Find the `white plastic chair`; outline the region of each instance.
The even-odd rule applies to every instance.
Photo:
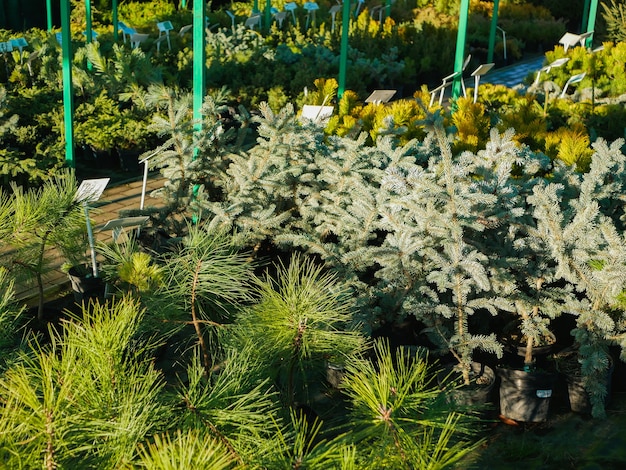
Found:
[[[308,29],[309,25],[315,23],[315,13],[318,9],[319,11],[319,6],[316,2],[310,1],[306,1],[308,2],[304,3],[303,8],[307,11],[307,15],[306,20],[305,29]]]
[[[295,2],[287,2],[289,3],[285,3],[284,8],[286,11],[291,12],[294,25],[296,25],[297,21],[296,19],[295,12],[297,10],[298,6]]]
[[[163,36],[165,36],[167,40],[169,50],[171,51],[171,45],[169,33],[173,28],[173,24],[169,21],[165,21],[157,23],[157,25],[159,32],[159,39]]]
[[[341,4],[337,4],[337,5],[332,6],[329,11],[331,15],[332,20],[331,25],[331,32],[334,32],[335,27],[336,23],[336,14],[342,9],[342,5]]]
[[[122,31],[124,44],[128,40],[126,39],[131,37],[132,35],[137,33],[137,32],[134,28],[127,26],[124,22],[120,21],[118,23],[118,29]]]
[[[250,28],[251,30],[255,30],[255,27],[261,27],[261,17],[260,13],[255,15],[251,16],[246,20],[244,24],[246,28]]]
[[[149,38],[149,34],[136,33],[132,35],[131,34],[130,39],[131,47],[134,49],[138,48],[145,40]]]
[[[192,29],[193,25],[191,24],[187,25],[182,26],[178,33],[181,38],[185,36],[186,33]],[[210,27],[209,26],[207,22],[206,24],[206,28]]]
[[[231,27],[234,32],[235,26],[235,16],[231,11],[227,10],[226,9],[226,14],[230,17],[231,21]]]

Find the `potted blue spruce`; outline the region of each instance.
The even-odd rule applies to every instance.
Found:
[[[404,302],[404,307],[426,325],[425,331],[440,353],[447,354],[456,361],[451,378],[455,388],[461,384],[464,391],[454,390],[454,401],[469,404],[488,401],[495,379],[493,368],[474,360],[475,352],[479,350],[494,360],[502,357],[503,347],[495,332],[483,327],[485,318],[492,319],[514,308],[508,297],[508,286],[502,284],[503,271],[487,241],[504,237],[505,215],[515,211],[516,198],[507,197],[507,188],[500,183],[511,169],[505,162],[497,166],[502,153],[453,155],[450,140],[440,116],[434,115],[424,122],[430,134],[422,145],[429,158],[424,166],[396,166],[388,169],[381,186],[389,190],[389,198],[382,206],[386,227],[393,235],[388,238],[390,244],[403,253],[411,246],[412,258],[418,263],[419,272],[407,273],[414,284],[415,295]]]
[[[575,318],[576,326],[573,331],[574,347],[577,352],[578,374],[588,395],[593,417],[605,416],[605,405],[610,389],[610,372],[613,360],[609,349],[612,345],[620,347],[622,360],[626,343],[626,306],[623,301],[626,290],[626,240],[623,233],[623,197],[626,187],[626,157],[623,152],[624,141],[620,139],[610,144],[600,139],[592,145],[594,150],[589,171],[579,175],[569,168],[556,168],[554,181],[536,186],[528,199],[534,210],[533,214],[537,222],[537,237],[545,244],[556,267],[556,276],[576,291],[576,296],[566,299],[565,310]]]

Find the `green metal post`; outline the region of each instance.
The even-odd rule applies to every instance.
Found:
[[[346,83],[347,67],[348,38],[349,36],[350,10],[350,1],[348,0],[343,1],[342,20],[342,27],[340,47],[340,61],[339,66],[338,89],[338,97],[341,98],[345,90]]]
[[[202,116],[201,109],[204,98],[206,57],[204,27],[204,20],[205,14],[203,1],[195,1],[193,4],[193,117],[195,124],[195,130],[199,133],[202,129]]]
[[[86,28],[85,32],[86,36],[86,43],[89,44],[92,42],[92,24],[91,17],[92,19],[91,10],[91,0],[85,0],[86,22]],[[91,62],[87,59],[87,68],[91,71],[93,66]]]
[[[456,99],[460,96],[462,88],[461,85],[462,75],[462,71],[465,53],[465,46],[469,7],[469,0],[461,0],[461,3],[459,15],[459,22],[456,47],[454,67],[454,72],[458,74],[453,81],[452,90],[452,100]]]
[[[181,7],[184,9],[188,8],[187,7],[187,1],[185,0],[181,0]]]
[[[494,0],[490,30],[488,48],[487,62],[492,64],[493,59],[495,44],[496,35],[497,29],[498,16],[499,6],[499,0]]]
[[[118,0],[112,0],[112,14],[113,32],[113,36],[114,42],[117,42],[118,38]]]
[[[386,11],[385,16],[386,18],[390,17],[391,11],[392,1],[394,0],[387,0],[386,5]]]
[[[205,44],[205,30],[204,26],[205,16],[205,2],[197,0],[193,2],[193,108],[194,130],[197,136],[202,132],[202,106],[204,98],[205,86],[206,55]],[[192,221],[197,224],[199,218],[198,214],[193,214]],[[199,188],[197,184],[193,189],[193,195],[196,196]],[[197,157],[199,149],[195,147],[193,158]]]
[[[91,1],[89,0],[85,0],[86,28],[86,42],[91,44],[92,40],[92,24],[91,5]]]
[[[63,91],[64,115],[66,154],[66,164],[71,168],[75,168],[73,135],[73,103],[72,74],[71,70],[72,64],[71,38],[70,23],[70,0],[61,0],[62,55]]]
[[[254,0],[253,2],[253,6],[252,13],[255,14],[259,13],[258,2],[258,0]]]
[[[583,12],[581,26],[581,32],[586,32],[585,28],[587,27],[589,16],[590,0],[585,0],[583,8]]]
[[[53,26],[52,21],[52,11],[51,0],[46,0],[47,23],[47,31],[51,31]]]
[[[265,13],[265,27],[268,33],[270,33],[269,32],[271,28],[271,0],[266,0]]]
[[[595,29],[595,24],[598,4],[598,0],[591,0],[591,3],[589,11],[589,16],[587,26],[585,32],[593,32]],[[593,33],[586,41],[586,47],[591,47],[593,39]]]

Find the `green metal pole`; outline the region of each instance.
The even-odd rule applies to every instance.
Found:
[[[181,7],[184,9],[188,8],[187,7],[187,1],[185,0],[181,0]]]
[[[497,29],[498,16],[499,4],[499,0],[494,0],[490,30],[488,48],[487,62],[492,64],[493,59],[495,44],[496,35]]]
[[[92,25],[91,16],[92,18],[91,11],[91,0],[85,0],[86,22],[86,32],[85,30],[86,37],[86,43],[89,44],[92,42]],[[87,68],[91,71],[93,66],[91,62],[87,59]]]
[[[92,24],[91,5],[91,1],[89,0],[85,0],[86,22],[86,42],[91,44],[92,40]]]
[[[462,88],[461,89],[462,71],[465,53],[465,45],[467,29],[469,6],[469,0],[461,0],[461,3],[459,15],[459,23],[457,37],[456,49],[454,67],[454,72],[458,74],[453,81],[452,90],[452,100],[456,99],[460,96]]]
[[[118,38],[118,0],[112,0],[112,14],[113,32],[113,36],[114,42],[117,42]]]
[[[589,18],[590,0],[585,0],[583,8],[583,13],[581,27],[581,32],[585,33],[585,29],[587,26]]]
[[[386,5],[386,11],[385,16],[386,18],[390,17],[391,11],[392,1],[394,0],[387,0]]]
[[[342,27],[340,47],[340,61],[339,66],[338,89],[338,97],[341,98],[345,90],[346,83],[347,67],[348,38],[349,36],[350,10],[350,1],[348,0],[343,1],[342,20]]]
[[[204,98],[205,84],[206,53],[205,48],[204,21],[205,14],[203,1],[194,1],[193,4],[193,117],[195,124],[195,130],[199,133],[202,129],[202,115],[201,110]]]
[[[271,24],[271,0],[266,0],[265,13],[265,27],[268,33],[269,33],[271,27],[270,22]]]
[[[72,65],[71,37],[70,24],[70,0],[61,0],[62,55],[63,89],[64,116],[65,132],[66,156],[66,164],[71,168],[75,168],[73,134],[73,101],[72,78],[72,73],[71,69]]]
[[[51,0],[46,0],[47,23],[47,31],[51,31],[53,26],[52,21],[52,11]]]
[[[259,13],[258,2],[258,0],[254,0],[253,2],[253,6],[252,13],[255,14]]]
[[[585,32],[593,32],[595,29],[595,24],[598,4],[598,0],[591,0],[591,3],[589,11],[589,17],[586,30]],[[586,39],[586,47],[591,47],[593,39],[593,35]]]
[[[202,132],[202,106],[204,98],[205,86],[206,55],[205,44],[205,30],[204,26],[205,16],[205,2],[197,0],[193,2],[193,109],[194,129],[196,136]],[[198,214],[193,214],[192,221],[196,224],[199,220]],[[200,187],[196,184],[193,189],[193,195],[196,196]],[[198,156],[199,149],[195,146],[193,156],[194,160]]]

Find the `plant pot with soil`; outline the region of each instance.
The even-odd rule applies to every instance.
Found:
[[[586,389],[579,359],[579,352],[575,346],[557,352],[553,356],[556,370],[563,378],[567,387],[567,401],[571,410],[576,413],[590,414],[592,410],[589,394]],[[605,398],[604,405],[608,404],[610,396],[608,392],[611,388],[612,377],[614,369],[614,362],[609,354],[610,363],[605,375],[601,380],[607,392]]]
[[[557,375],[547,369],[547,354],[556,342],[556,338],[551,329],[552,321],[562,313],[563,306],[571,292],[549,282],[554,278],[552,264],[539,262],[535,264],[531,262],[525,266],[533,271],[522,271],[526,280],[526,288],[516,290],[513,294],[516,318],[512,323],[516,325],[513,332],[508,333],[508,342],[513,353],[508,359],[508,363],[497,368],[497,374],[500,379],[499,398],[501,415],[512,420],[526,422],[542,422],[548,419],[549,405]]]
[[[484,364],[472,361],[470,373],[470,385],[465,384],[463,377],[463,372],[459,365],[451,365],[444,368],[437,376],[438,381],[442,387],[447,397],[448,401],[462,407],[482,407],[491,402],[494,386],[496,382],[496,376],[494,370],[490,367]]]
[[[553,389],[556,379],[556,374],[548,371],[538,370],[520,370],[509,368],[497,368],[497,373],[500,380],[499,394],[500,414],[506,418],[522,422],[544,422],[548,419],[550,400],[553,394]]]
[[[105,282],[100,276],[94,276],[93,270],[90,265],[79,265],[70,266],[67,272],[69,277],[75,301],[78,302],[88,301],[89,299],[103,297],[105,290]]]

